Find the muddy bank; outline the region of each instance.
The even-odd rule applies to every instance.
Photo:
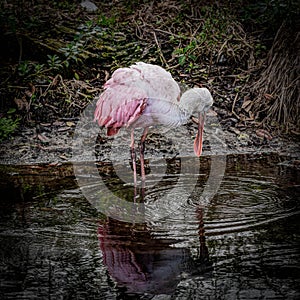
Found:
[[[114,138],[107,138],[104,130],[92,123],[92,128],[84,126],[79,129],[75,122],[61,121],[53,125],[41,124],[36,128],[26,128],[11,139],[2,142],[0,153],[0,164],[39,164],[43,163],[54,164],[63,162],[92,160],[103,161],[128,161],[130,157],[129,149],[130,135],[127,130],[123,130]],[[274,135],[269,139],[265,136],[259,136],[260,132],[254,129],[232,132],[215,123],[213,117],[207,119],[204,138],[203,156],[212,155],[242,154],[251,153],[276,153],[290,157],[296,164],[300,157],[299,144],[296,138],[286,138]],[[193,156],[193,140],[196,130],[196,124],[190,123],[175,129],[152,129],[147,137],[146,144],[145,157],[150,159],[171,158],[177,156]],[[139,140],[140,134],[137,130],[136,135],[137,147]]]

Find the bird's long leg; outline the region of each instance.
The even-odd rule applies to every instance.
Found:
[[[134,131],[132,128],[131,133],[131,142],[130,146],[131,152],[132,163],[134,175],[134,181],[135,197],[136,195],[137,179],[137,174],[136,161],[136,157],[134,141]]]
[[[144,185],[145,179],[145,173],[144,158],[145,142],[148,131],[148,128],[145,128],[143,132],[143,134],[141,138],[140,153],[141,170],[141,175],[143,183]]]

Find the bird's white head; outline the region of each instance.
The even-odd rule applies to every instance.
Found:
[[[192,115],[196,115],[199,113],[203,113],[207,112],[212,105],[213,103],[213,99],[211,94],[207,88],[192,88],[183,93],[180,100],[185,109]]]
[[[203,132],[206,112],[209,110],[213,103],[213,99],[208,89],[204,88],[192,88],[194,89],[187,90],[182,96],[180,101],[183,108],[188,111],[192,115],[198,115],[198,132],[195,139],[194,144],[194,151],[197,156],[200,156],[202,152],[202,148]]]

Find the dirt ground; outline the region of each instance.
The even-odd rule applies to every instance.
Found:
[[[2,143],[0,151],[0,164],[56,164],[81,160],[110,160],[110,153],[116,151],[120,154],[117,159],[121,161],[130,159],[129,147],[130,141],[130,133],[126,130],[121,131],[116,138],[106,138],[104,130],[99,128],[95,123],[93,131],[99,131],[94,134],[89,131],[80,130],[80,136],[76,135],[76,126],[69,126],[64,121],[51,126],[45,124],[45,126],[40,125],[38,133],[36,128],[26,128],[13,138]],[[204,137],[203,156],[212,155],[221,155],[254,153],[259,155],[261,153],[271,153],[275,152],[287,157],[289,163],[299,166],[300,159],[299,142],[295,139],[289,139],[275,135],[268,139],[262,135],[258,137],[259,132],[249,128],[241,132],[224,129],[219,123],[216,130],[215,120],[215,116],[208,116],[206,124]],[[196,130],[196,125],[191,122],[189,124],[167,131],[163,134],[151,131],[147,137],[145,157],[153,157],[157,158],[179,156],[193,156],[193,140]],[[73,153],[79,147],[81,153],[74,158]],[[136,132],[136,139],[138,145],[139,132]],[[217,142],[211,140],[216,136]],[[176,149],[178,143],[180,150]],[[116,150],[112,149],[112,147],[119,148]],[[87,138],[88,142],[84,142]]]

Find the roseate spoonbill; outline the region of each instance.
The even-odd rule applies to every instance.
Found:
[[[94,118],[100,126],[107,128],[107,135],[110,136],[117,134],[121,127],[126,127],[131,129],[131,147],[133,159],[135,159],[134,144],[134,128],[143,128],[144,130],[141,140],[141,148],[140,146],[142,178],[145,178],[143,162],[144,144],[149,127],[160,124],[171,127],[175,127],[186,123],[192,115],[198,114],[198,131],[194,143],[194,151],[197,156],[201,156],[203,130],[206,111],[210,108],[213,103],[213,99],[207,88],[195,88],[185,91],[180,98],[180,88],[169,72],[165,70],[160,66],[139,62],[129,67],[116,69],[109,80],[104,85],[105,91],[101,94],[96,106]],[[136,168],[134,164],[134,171],[136,174]]]

